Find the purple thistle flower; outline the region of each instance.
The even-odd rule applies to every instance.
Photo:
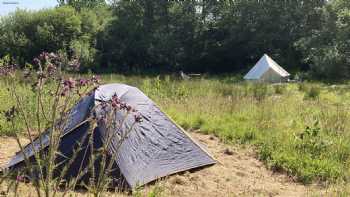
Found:
[[[127,108],[127,104],[123,102],[121,102],[120,105],[120,109],[125,110]]]
[[[0,67],[0,76],[6,76],[7,74],[7,69],[2,67]]]
[[[60,95],[63,97],[67,96],[68,92],[69,92],[69,88],[68,87],[64,87]]]
[[[80,80],[76,80],[78,81],[78,85],[80,86],[84,86],[88,85],[88,83],[89,81],[85,79],[78,79]]]
[[[115,103],[120,103],[121,102],[118,96],[116,95],[118,94],[115,94],[113,95],[111,100],[117,102]]]
[[[26,179],[22,176],[18,175],[16,178],[16,181],[19,182],[24,182],[25,180]]]
[[[114,94],[112,97],[110,103],[111,101],[111,104],[112,108],[116,109],[120,109],[121,107],[121,102],[118,96],[116,95],[118,94]]]
[[[71,78],[67,79],[69,80],[64,80],[63,83],[64,87],[68,87],[66,88],[71,89],[75,88],[75,86],[76,82]]]
[[[126,105],[126,109],[128,112],[132,111],[133,108],[129,105]]]
[[[57,68],[54,64],[50,63],[48,63],[47,66],[47,72],[49,76],[51,76],[56,72]]]
[[[134,118],[136,123],[141,123],[142,121],[142,117],[140,113],[136,113],[138,114],[134,114]]]
[[[117,102],[113,101],[111,103],[112,108],[116,109],[120,108],[120,106]]]
[[[107,102],[103,101],[102,100],[101,107],[103,110],[106,110],[108,105],[107,106]]]
[[[49,56],[50,55],[46,52],[42,52],[39,56],[39,60],[43,61],[47,61]]]
[[[38,65],[42,62],[37,58],[34,58],[33,60],[34,64]]]
[[[13,73],[15,70],[15,66],[17,65],[3,65],[5,66],[0,66],[0,76],[6,76]]]

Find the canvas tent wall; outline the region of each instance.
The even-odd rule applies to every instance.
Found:
[[[290,75],[289,73],[280,66],[272,59],[267,55],[265,53],[263,56],[256,64],[244,77],[245,80],[252,80],[262,82],[269,82],[274,83],[279,82],[283,82],[287,81]]]
[[[88,159],[82,156],[84,152],[89,152],[90,146],[84,146],[87,142],[86,138],[89,122],[84,122],[93,107],[103,100],[109,100],[115,93],[119,96],[121,100],[129,104],[139,111],[143,118],[143,122],[133,127],[128,137],[122,144],[117,152],[113,138],[111,144],[108,148],[108,155],[117,155],[115,162],[115,171],[111,173],[114,177],[123,179],[130,188],[134,188],[153,181],[165,176],[195,168],[211,165],[216,163],[213,157],[196,142],[180,127],[173,122],[166,114],[161,111],[157,105],[137,88],[121,84],[111,84],[101,86],[92,94],[82,99],[72,110],[69,117],[70,121],[67,125],[60,143],[59,150],[64,156],[56,158],[58,163],[64,165],[66,158],[71,158],[73,154],[72,151],[77,144],[77,142],[81,142],[85,148],[78,153],[78,157],[69,168],[69,170],[65,178],[69,179],[76,176],[80,167],[87,169]],[[93,133],[94,140],[93,145],[95,150],[102,146],[108,133],[106,133],[106,126],[101,123],[95,129]],[[24,161],[24,155],[18,152],[10,161],[6,167],[9,169],[15,169],[22,165]],[[33,159],[34,148],[37,152],[40,148],[39,139],[35,139],[34,146],[27,145],[24,152],[26,156]],[[128,117],[125,122],[120,132],[129,129],[133,122],[133,117]],[[51,131],[47,131],[41,138],[46,150],[49,143],[48,135]],[[104,113],[97,108],[96,114]],[[89,179],[89,173],[84,178]]]

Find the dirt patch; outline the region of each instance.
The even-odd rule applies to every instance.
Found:
[[[1,167],[7,164],[7,163],[10,159],[16,152],[20,150],[17,141],[12,137],[0,137],[0,167]],[[22,138],[21,141],[22,146],[26,145],[29,141],[24,138]]]
[[[221,143],[218,138],[209,135],[205,135],[197,133],[190,133],[193,137],[205,147],[219,161],[216,165],[191,172],[186,172],[182,174],[174,175],[159,181],[153,185],[147,186],[139,192],[145,194],[148,192],[158,190],[164,196],[180,196],[184,197],[209,196],[301,196],[320,195],[324,194],[324,190],[316,186],[305,186],[301,184],[293,182],[290,178],[285,175],[271,172],[270,170],[267,170],[263,163],[256,159],[255,153],[249,148],[243,148],[238,146],[234,146]],[[4,165],[17,150],[18,152],[18,146],[16,142],[13,138],[5,137],[7,138],[0,138],[0,165]],[[80,197],[82,194],[78,194]]]
[[[301,184],[293,182],[290,178],[285,175],[276,173],[268,170],[261,161],[257,160],[255,154],[252,149],[229,145],[221,143],[218,138],[212,136],[195,133],[190,134],[205,147],[219,162],[215,165],[195,172],[172,176],[165,180],[158,183],[165,188],[164,193],[168,196],[180,196],[184,197],[205,196],[308,196],[317,193],[321,194],[322,190],[316,186],[305,186]],[[181,181],[178,181],[181,176]]]

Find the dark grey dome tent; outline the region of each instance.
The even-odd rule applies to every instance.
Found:
[[[89,122],[86,119],[98,102],[110,100],[112,96],[116,94],[122,101],[127,103],[134,107],[143,117],[143,121],[132,128],[128,136],[119,148],[118,154],[113,142],[108,148],[108,155],[117,155],[114,164],[116,170],[112,174],[117,178],[121,177],[131,189],[143,185],[169,175],[180,172],[192,169],[211,165],[216,163],[215,159],[188,135],[182,128],[177,125],[164,113],[159,108],[156,104],[137,88],[122,84],[110,84],[100,86],[94,93],[85,97],[72,108],[67,125],[61,138],[59,146],[60,155],[64,155],[64,157],[58,158],[56,163],[63,163],[64,159],[72,157],[74,149],[80,142],[84,148],[78,152],[78,156],[74,160],[70,166],[65,179],[76,177],[80,168],[87,168],[89,160],[84,157],[84,153],[91,151],[84,136],[88,135]],[[49,142],[49,135],[50,131],[46,131],[41,138],[42,147],[39,139],[34,140],[33,145],[27,145],[24,149],[25,155],[33,160],[34,154],[33,146],[38,152],[41,147],[48,148]],[[93,134],[93,146],[95,150],[102,146],[108,134],[105,129],[105,125],[96,125]],[[24,162],[24,155],[18,152],[9,162],[6,168],[11,170],[20,167]],[[134,120],[132,116],[123,123],[122,129],[128,129]],[[104,113],[97,108],[97,113]],[[90,178],[88,173],[85,178]]]

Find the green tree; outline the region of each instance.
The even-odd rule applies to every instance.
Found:
[[[94,8],[100,6],[104,6],[106,5],[106,1],[104,0],[57,0],[59,6],[67,6],[67,5],[71,6],[77,10],[79,10],[79,11],[84,8]]]
[[[317,77],[325,79],[344,79],[350,77],[350,61],[349,57],[350,51],[350,2],[345,0],[333,0],[322,9],[323,14],[321,16],[320,20],[322,24],[319,28],[314,30],[311,34],[300,39],[295,45],[304,53],[304,61],[310,64],[312,74]]]
[[[96,50],[97,36],[104,28],[109,18],[111,17],[108,8],[102,7],[97,7],[93,9],[84,8],[78,12],[73,8],[69,6],[63,6],[58,8],[42,10],[34,12],[19,10],[9,16],[3,17],[0,23],[0,56],[10,54],[22,63],[26,61],[29,62],[42,51],[57,52],[63,53],[69,57],[74,56],[80,58],[81,62],[83,66],[90,66],[94,64],[98,55],[98,51]]]

